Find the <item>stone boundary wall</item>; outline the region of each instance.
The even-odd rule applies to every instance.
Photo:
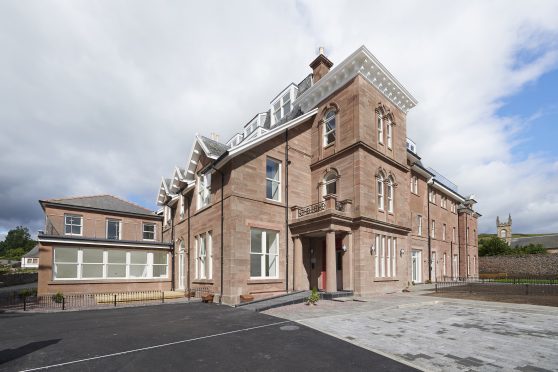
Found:
[[[38,272],[32,273],[22,273],[4,274],[0,275],[0,287],[2,287],[37,282],[38,278]]]
[[[553,276],[558,277],[558,254],[529,254],[531,255],[513,256],[489,256],[479,257],[479,274],[498,273],[507,273],[508,276],[515,277],[532,277],[537,276],[546,277]]]

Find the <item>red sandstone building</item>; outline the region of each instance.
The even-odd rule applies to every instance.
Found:
[[[149,210],[110,195],[43,200],[40,203],[45,214],[45,230],[39,232],[39,267],[38,294],[57,293],[117,292],[147,290],[169,290],[171,286],[171,245],[162,241],[162,218]]]
[[[291,83],[272,100],[268,109],[255,116],[225,144],[200,136],[196,137],[184,169],[177,166],[171,179],[162,179],[157,202],[163,208],[163,241],[172,242],[174,254],[171,286],[179,290],[210,286],[225,304],[237,304],[241,295],[270,296],[292,291],[315,288],[329,292],[348,290],[360,295],[400,290],[411,284],[453,278],[478,276],[477,219],[480,215],[473,208],[475,199],[461,196],[454,185],[435,171],[424,166],[414,143],[407,138],[407,112],[418,103],[402,85],[365,47],[361,47],[332,70],[332,61],[321,54],[309,65],[314,71],[298,84]]]

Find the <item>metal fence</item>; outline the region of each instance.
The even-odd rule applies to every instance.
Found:
[[[171,296],[165,297],[165,291],[141,291],[121,292],[99,293],[57,294],[41,295],[25,292],[14,292],[0,296],[0,309],[19,310],[27,311],[32,310],[57,310],[80,309],[105,307],[105,308],[138,304],[156,303],[183,298],[191,299],[200,298],[204,295],[210,293],[210,287],[200,287],[184,292],[184,297],[177,297],[175,293]]]
[[[554,278],[550,279],[532,278],[501,278],[481,279],[461,278],[462,280],[445,281],[435,283],[435,289],[436,293],[447,292],[486,294],[526,295],[554,296],[558,295],[558,279]]]

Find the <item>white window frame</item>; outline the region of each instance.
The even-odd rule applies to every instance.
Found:
[[[185,216],[185,210],[184,195],[181,194],[180,196],[179,205],[179,213],[181,221]]]
[[[256,231],[261,233],[260,242],[261,240],[261,252],[252,252],[252,241],[250,241],[250,263],[252,259],[252,255],[260,255],[260,270],[261,276],[252,276],[252,273],[250,271],[250,279],[278,279],[279,275],[279,268],[280,260],[279,262],[280,246],[280,236],[279,231],[262,229],[258,228],[252,228],[250,234],[252,237],[252,231]],[[276,254],[273,255],[267,252],[269,251],[269,247],[267,247],[267,233],[276,234]],[[266,270],[266,256],[270,256],[270,263],[271,261],[271,256],[275,256],[275,273],[272,275],[271,271],[269,276],[265,276]]]
[[[445,241],[446,241],[446,224],[444,223],[442,227],[442,240]]]
[[[377,115],[377,126],[378,142],[379,144],[383,144],[384,142],[384,138],[383,140],[384,134],[383,126],[384,126],[383,120],[383,116],[379,113]]]
[[[212,173],[208,172],[203,174],[198,175],[197,190],[197,210],[201,209],[207,206],[211,203],[211,174]]]
[[[324,117],[323,124],[323,146],[325,147],[330,145],[336,142],[337,134],[336,136],[337,124],[337,114],[334,109],[327,111]],[[333,128],[329,130],[327,128],[331,121],[333,121]],[[333,140],[331,141],[328,140],[328,136],[333,133]],[[334,115],[329,115],[332,114]]]
[[[122,238],[122,221],[117,219],[109,218],[107,218],[106,221],[106,235],[105,235],[107,240],[121,240]],[[110,239],[109,236],[108,231],[108,227],[110,222],[117,222],[118,224],[118,237],[115,239]]]
[[[435,220],[432,220],[431,223],[432,223],[431,226],[431,238],[435,239],[436,235],[436,224]]]
[[[394,211],[394,182],[392,178],[388,176],[387,192],[388,212],[393,213]]]
[[[384,179],[382,175],[381,174],[376,177],[377,185],[376,184],[377,190],[377,194],[378,210],[383,211],[384,211]]]
[[[282,169],[282,165],[281,161],[269,157],[267,158],[266,159],[266,170],[265,168],[266,182],[265,186],[266,188],[266,198],[267,200],[271,200],[279,202],[281,201],[281,189]],[[278,180],[273,179],[268,177],[267,172],[267,167],[269,162],[273,163],[278,166],[277,167],[277,172]],[[269,182],[273,186],[273,184],[277,183],[277,190],[278,190],[276,199],[272,197],[270,198],[267,194],[268,186]],[[272,188],[273,191],[273,187]]]
[[[445,209],[447,209],[447,196],[446,198],[443,194],[441,197],[441,207]]]
[[[387,145],[388,149],[392,149],[393,138],[393,125],[391,122],[391,120],[387,119],[386,124]]]
[[[422,216],[423,215],[417,215],[417,234],[418,236],[422,236],[423,225]]]
[[[454,226],[452,229],[452,242],[455,243],[456,239],[456,229]]]
[[[146,279],[148,280],[169,279],[169,255],[167,251],[153,250],[148,251],[140,250],[132,250],[105,248],[81,247],[72,248],[64,247],[54,247],[53,254],[53,264],[52,277],[54,281],[64,281],[99,280],[108,281],[117,279],[120,280],[129,280]],[[130,267],[133,265],[144,265],[142,264],[131,264],[131,252],[143,252],[147,254],[146,269],[147,271],[146,276],[138,277],[130,275]],[[155,266],[161,266],[166,265],[166,276],[153,277],[153,254],[162,252],[166,253],[166,264],[155,264]],[[56,278],[56,264],[69,264],[76,265],[76,270],[77,276],[73,278]],[[56,261],[56,249],[72,249],[77,250],[77,262]],[[83,254],[85,249],[94,249],[102,251],[102,262],[89,263],[85,263],[83,259]],[[87,265],[103,265],[102,277],[94,277],[83,278],[83,267]],[[108,277],[108,265],[126,265],[126,273],[125,277]],[[124,251],[126,256],[125,264],[121,263],[112,263],[108,262],[108,251]]]
[[[156,239],[156,223],[144,222],[142,224],[142,240],[151,241],[155,241]],[[145,233],[151,233],[151,231],[146,231],[145,228],[148,224],[149,225],[153,226],[153,238],[151,239],[145,238]]]
[[[205,280],[212,280],[212,232],[210,231],[200,234],[195,237],[195,255],[196,259],[195,276],[196,279]],[[204,248],[202,251],[202,247]]]
[[[77,236],[83,236],[83,217],[82,215],[74,214],[64,214],[64,235]],[[66,230],[66,226],[70,226],[72,227],[77,226],[79,226],[79,233],[71,233],[73,232],[67,233]],[[78,218],[80,222],[79,225],[78,224],[74,224],[73,221],[69,225],[67,222],[67,217],[76,218]],[[70,228],[70,232],[72,229]]]
[[[431,189],[429,193],[429,202],[434,203],[432,204],[436,204],[436,195],[435,191]]]
[[[418,195],[418,177],[416,176],[412,176],[411,181],[411,190],[413,193]]]
[[[333,171],[333,170],[325,174],[323,181],[322,194],[324,196],[329,195],[331,194],[327,192],[327,186],[331,184],[335,184],[335,193],[330,193],[332,194],[337,195],[337,191],[338,184],[337,186],[337,181],[339,177],[337,173],[337,172]]]
[[[374,265],[374,274],[376,278],[395,278],[397,275],[397,271],[396,267],[397,263],[397,239],[398,238],[379,234],[375,234]]]
[[[281,120],[288,114],[292,111],[293,107],[293,102],[295,98],[295,94],[294,92],[296,88],[293,84],[286,89],[287,90],[282,92],[277,99],[271,102],[271,105],[272,125],[274,125]]]

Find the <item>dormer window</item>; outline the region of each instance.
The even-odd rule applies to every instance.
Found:
[[[334,110],[331,110],[326,113],[324,120],[324,146],[327,146],[335,142],[336,134],[336,114]]]
[[[296,97],[296,85],[292,84],[286,89],[275,99],[271,103],[271,107],[272,117],[273,121],[272,124],[276,124],[291,112],[293,107],[292,103]]]
[[[197,209],[199,209],[209,205],[210,199],[211,180],[211,176],[210,172],[205,174],[198,175],[198,188]]]

